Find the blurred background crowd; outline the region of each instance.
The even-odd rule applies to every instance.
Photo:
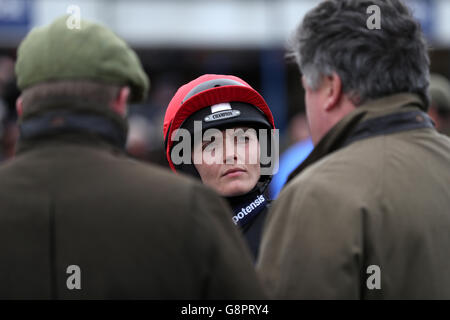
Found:
[[[15,84],[14,66],[17,47],[27,32],[35,26],[47,24],[58,16],[78,10],[81,17],[103,23],[112,29],[136,50],[151,80],[151,87],[148,100],[143,104],[131,106],[129,115],[130,127],[127,145],[128,152],[134,157],[160,165],[168,167],[164,152],[162,126],[165,109],[178,87],[202,74],[208,73],[233,74],[245,80],[263,95],[272,110],[277,128],[280,129],[280,172],[275,177],[271,187],[273,198],[277,194],[288,174],[312,149],[304,109],[303,92],[300,75],[295,64],[285,60],[285,49],[288,38],[306,12],[321,0],[70,0],[0,0],[0,162],[12,157],[19,132],[16,122],[15,100],[20,93]],[[448,80],[450,74],[450,0],[405,0],[420,22],[429,42],[432,73],[440,75],[433,75],[431,90],[433,102],[430,113],[440,131],[450,134],[450,87]]]

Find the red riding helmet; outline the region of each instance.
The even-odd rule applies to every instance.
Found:
[[[165,114],[164,123],[164,133],[166,156],[172,170],[176,172],[177,167],[173,162],[171,158],[171,151],[174,145],[174,141],[170,138],[176,130],[183,126],[186,119],[192,119],[193,115],[201,120],[205,120],[203,127],[205,130],[212,127],[216,127],[220,124],[231,124],[235,125],[240,123],[253,124],[271,129],[275,129],[273,117],[268,105],[260,94],[244,81],[236,76],[208,74],[200,77],[180,87],[170,102]],[[220,111],[215,113],[207,108],[218,104],[228,102],[233,104],[233,108],[236,113],[228,118],[213,122],[208,122],[204,115],[215,116],[219,116]]]

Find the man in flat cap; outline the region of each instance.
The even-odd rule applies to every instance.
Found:
[[[123,152],[127,130],[126,111],[128,101],[137,102],[145,98],[149,85],[148,80],[136,55],[125,43],[105,27],[82,20],[80,29],[67,29],[65,16],[47,26],[32,30],[19,47],[16,68],[18,84],[23,93],[17,102],[20,128],[20,139],[16,158],[0,166],[0,298],[17,299],[89,298],[216,299],[257,299],[263,296],[249,254],[237,230],[231,222],[230,215],[224,202],[210,190],[195,182],[130,159]]]
[[[400,0],[327,0],[321,2],[305,16],[294,37],[293,53],[301,70],[309,125],[315,148],[309,156],[291,175],[288,183],[273,206],[263,237],[259,265],[259,270],[268,289],[276,298],[305,299],[450,299],[450,139],[437,132],[426,112],[428,107],[429,58],[423,32],[406,5]],[[369,10],[381,11],[381,28],[368,28]]]

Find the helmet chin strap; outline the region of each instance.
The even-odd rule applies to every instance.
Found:
[[[262,194],[265,193],[271,181],[273,176],[271,174],[270,176],[266,178],[263,182],[260,187],[260,191]],[[257,184],[258,186],[258,183]]]

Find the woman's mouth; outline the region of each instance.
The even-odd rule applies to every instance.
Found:
[[[241,168],[233,168],[225,171],[225,173],[221,176],[232,177],[236,177],[241,175],[245,173],[247,171]]]

